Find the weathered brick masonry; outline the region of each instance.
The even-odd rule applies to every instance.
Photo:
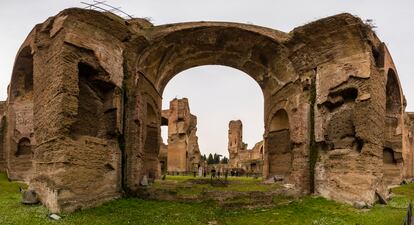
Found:
[[[377,199],[375,192],[387,196],[387,187],[413,175],[412,150],[412,115],[404,113],[404,99],[395,66],[386,47],[369,27],[359,19],[349,14],[341,14],[316,21],[295,29],[288,33],[253,25],[219,22],[196,22],[155,26],[143,19],[124,20],[112,14],[80,9],[67,9],[34,27],[18,52],[11,80],[7,101],[1,104],[1,132],[0,165],[13,180],[25,180],[39,195],[43,203],[53,212],[70,211],[91,206],[119,197],[123,194],[135,194],[143,176],[154,176],[159,168],[158,153],[160,147],[161,103],[163,90],[170,79],[183,70],[200,65],[224,65],[244,71],[252,77],[262,89],[264,98],[264,176],[283,175],[296,189],[299,195],[314,192],[325,197],[348,203],[359,201],[371,204]]]

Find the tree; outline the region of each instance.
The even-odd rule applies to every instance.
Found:
[[[221,161],[222,164],[228,164],[229,159],[225,156]]]
[[[207,160],[207,164],[214,164],[214,159],[212,154],[210,153]]]
[[[219,164],[220,162],[220,157],[223,155],[218,154],[214,154],[214,158],[213,156],[214,162],[215,164]]]

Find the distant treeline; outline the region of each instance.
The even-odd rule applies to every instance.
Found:
[[[207,158],[205,154],[202,156],[203,161],[207,161],[207,164],[211,165],[212,164],[227,164],[229,160],[225,155],[222,159],[219,159],[223,156],[215,153],[216,154],[212,155],[211,152]]]

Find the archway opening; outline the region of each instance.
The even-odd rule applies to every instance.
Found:
[[[402,103],[400,89],[399,83],[396,75],[394,71],[395,70],[389,69],[387,76],[386,93],[386,112],[387,116],[396,115],[401,114],[402,110]]]
[[[386,164],[395,164],[397,163],[395,157],[394,158],[394,153],[392,149],[388,148],[384,148],[383,153],[383,163]]]
[[[32,152],[33,154],[30,141],[30,139],[26,138],[22,138],[18,143],[17,150],[15,154],[17,155],[15,156],[32,155]]]
[[[194,67],[177,74],[167,85],[163,94],[163,116],[169,125],[162,127],[162,138],[168,145],[168,172],[173,174],[177,172],[191,172],[196,171],[202,174],[202,170],[207,170],[209,174],[213,168],[223,173],[238,169],[243,170],[245,174],[250,173],[262,174],[263,162],[263,154],[262,145],[255,145],[263,140],[264,126],[264,99],[260,86],[249,76],[240,70],[225,66],[211,65]],[[243,125],[240,131],[244,134],[232,140],[229,134],[229,122],[239,120]],[[219,155],[220,161],[215,163],[207,163],[210,153],[214,159],[214,154]],[[236,145],[235,154],[230,155],[228,150]],[[238,144],[229,143],[230,139]],[[246,164],[255,166],[246,168]],[[177,167],[178,163],[182,165]]]
[[[173,121],[169,118],[164,117],[164,109],[168,106],[161,107],[163,98],[165,104],[176,97],[181,99],[187,95],[166,97],[164,90],[171,82],[179,78],[178,74],[206,66],[230,67],[238,72],[242,71],[254,80],[253,84],[260,87],[257,91],[264,103],[254,109],[263,110],[257,118],[261,118],[268,124],[270,111],[279,103],[279,95],[284,95],[276,90],[296,89],[296,84],[289,82],[295,78],[294,69],[289,59],[281,61],[287,47],[281,43],[289,36],[278,33],[260,32],[257,27],[237,24],[226,24],[214,23],[197,23],[192,26],[179,26],[174,29],[163,27],[159,35],[152,37],[152,44],[145,49],[136,62],[135,70],[139,76],[135,81],[135,85],[139,87],[136,96],[148,95],[155,102],[157,113],[159,112],[159,124],[173,123],[182,124],[189,128],[191,119],[187,120],[177,119]],[[239,86],[233,82],[228,85],[225,94],[217,95],[214,90],[215,86],[223,83],[221,74],[210,73],[209,77],[217,75],[212,86],[205,82],[198,90],[207,89],[208,97],[215,100],[215,106],[210,109],[229,107],[238,102],[245,102],[249,97],[249,92],[245,91],[220,105],[218,100],[233,93],[232,89]],[[230,117],[221,122],[214,118],[214,113],[210,113],[205,117],[200,114],[210,111],[193,112],[199,118],[209,118],[208,125],[220,124],[225,126],[209,133],[210,137],[224,131],[224,147],[215,148],[228,153],[229,121],[245,120],[246,113],[240,116]],[[241,152],[251,155],[246,148],[253,148],[259,155],[267,155],[266,145],[261,152],[260,150],[266,141],[253,144],[263,139],[263,128],[269,125],[263,126],[263,121],[255,124],[260,127],[256,129],[250,129],[248,125],[244,126],[244,131],[253,130],[259,137],[252,141],[247,140],[248,135],[243,135],[249,144],[248,147],[240,140]],[[187,139],[188,133],[179,130],[173,138],[166,137],[171,136],[171,132],[167,132],[167,128],[163,128],[164,143],[173,140],[177,143],[169,146],[188,145]],[[198,121],[197,128],[201,128],[197,134],[200,138],[200,150],[204,153],[202,129],[202,121]],[[262,157],[265,165],[255,164],[262,175],[263,168],[267,170],[263,174],[268,176],[267,157]],[[138,113],[145,107],[144,97],[136,99]],[[236,161],[232,161],[241,168],[251,168],[251,163],[245,163],[241,164]],[[190,97],[190,105],[192,109],[196,108],[195,104],[204,102],[191,99]],[[131,166],[128,170],[138,174],[142,177],[141,172]],[[180,153],[181,157],[177,162],[183,162],[186,158],[184,153]],[[197,81],[184,83],[184,86],[194,85]],[[168,157],[166,164],[170,164],[172,157]],[[219,158],[212,153],[211,160]],[[233,108],[229,112],[236,112],[240,111]],[[144,116],[137,115],[145,121]],[[207,153],[203,160],[209,158]],[[158,168],[164,167],[160,163]],[[195,158],[189,155],[188,159]],[[228,164],[233,164],[231,159]],[[236,175],[241,171],[237,170]],[[288,90],[287,95],[291,94]]]
[[[383,166],[384,180],[387,185],[399,184],[401,178],[402,160],[403,160],[402,155],[402,135],[401,126],[403,105],[402,100],[401,90],[397,76],[393,69],[389,69],[387,75],[387,79],[385,95],[385,105],[386,109],[385,118],[385,141],[383,155]]]
[[[160,170],[158,155],[160,149],[159,128],[159,118],[154,107],[150,101],[147,101],[146,108],[146,120],[144,142],[144,164],[146,169],[146,173],[149,179],[153,180],[159,176]]]
[[[290,136],[290,127],[289,118],[287,113],[285,109],[280,109],[274,114],[270,123],[269,133],[267,140],[267,146],[269,162],[269,176],[278,176],[282,179],[286,179],[291,171],[292,163],[292,156]]]
[[[21,50],[18,56],[17,56],[15,65],[13,71],[12,79],[10,87],[10,101],[14,101],[18,99],[26,98],[30,100],[32,99],[33,83],[33,56],[31,52],[31,48],[28,46]]]
[[[34,147],[36,145],[36,141],[34,133],[33,114],[33,78],[34,74],[33,65],[34,57],[30,46],[26,46],[20,50],[16,58],[9,90],[9,100],[8,115],[16,115],[7,117],[7,122],[2,124],[7,130],[6,138],[9,138],[9,143],[14,143],[5,150],[9,161],[8,165],[9,178],[17,180],[27,180],[31,172]]]

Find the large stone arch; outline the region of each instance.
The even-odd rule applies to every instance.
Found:
[[[276,63],[283,58],[286,53],[287,49],[281,42],[288,37],[283,32],[272,31],[279,35],[275,38],[262,32],[258,32],[259,27],[251,25],[212,22],[198,23],[191,23],[177,24],[173,29],[170,27],[162,27],[158,28],[151,43],[138,58],[136,69],[154,84],[155,89],[161,94],[168,81],[180,72],[193,67],[205,65],[220,65],[232,67],[240,70],[251,76],[263,89],[271,83],[281,86],[291,80],[294,74],[287,72],[292,70],[290,63],[287,61],[280,65]],[[264,82],[265,79],[270,79],[273,78],[278,82]]]
[[[271,119],[283,108],[289,122],[290,149],[292,156],[291,168],[287,180],[299,194],[306,194],[312,191],[325,197],[349,203],[363,201],[369,204],[374,203],[376,190],[384,194],[382,174],[386,103],[385,99],[386,83],[384,68],[394,67],[391,58],[384,45],[365,23],[350,14],[341,14],[316,21],[295,29],[288,33],[253,25],[219,22],[196,22],[155,26],[142,19],[126,20],[109,13],[101,13],[93,10],[67,9],[34,28],[23,46],[30,44],[33,57],[33,122],[35,142],[33,163],[33,175],[29,186],[37,191],[43,203],[53,211],[72,211],[78,208],[88,207],[118,197],[123,193],[138,194],[143,176],[153,174],[158,164],[152,150],[158,151],[161,119],[161,99],[164,88],[170,79],[183,70],[202,65],[223,65],[238,69],[248,74],[259,84],[264,96],[264,175],[269,176],[269,146],[273,141],[272,134],[275,130]],[[80,107],[83,100],[92,101],[93,97],[79,100],[89,81],[91,89],[97,89],[95,82],[104,83],[107,88],[93,91],[98,95],[105,92],[98,100],[102,121],[108,121],[107,126],[100,126],[84,132],[76,125],[85,108]],[[80,62],[88,65],[93,73],[97,72],[99,80],[80,81]],[[12,115],[13,104],[10,100],[7,107],[6,118]],[[4,148],[11,148],[11,144],[5,141]],[[20,147],[28,145],[25,140]],[[115,132],[104,132],[108,128]]]
[[[185,23],[172,26],[162,26],[156,29],[149,39],[151,45],[145,48],[138,58],[134,68],[135,74],[139,74],[146,82],[151,83],[154,102],[158,102],[160,108],[162,93],[169,80],[182,71],[198,66],[207,65],[219,65],[228,66],[243,71],[254,79],[258,84],[263,92],[265,113],[264,118],[264,127],[269,128],[268,120],[271,115],[270,110],[279,105],[278,101],[274,102],[274,98],[286,99],[291,100],[285,104],[289,104],[303,91],[301,85],[290,85],[299,77],[287,56],[288,50],[283,43],[288,37],[286,33],[250,25],[230,23],[206,22],[199,23]],[[301,190],[308,190],[308,182],[300,182],[307,179],[308,174],[302,170],[296,170],[296,180],[291,179]],[[307,163],[302,161],[297,163],[298,168],[307,168]],[[301,117],[307,114],[306,109],[298,111],[296,116]],[[284,91],[277,93],[282,87]],[[296,131],[294,136],[299,136]],[[285,170],[291,170],[291,166]],[[293,108],[290,104],[288,108]],[[270,175],[265,172],[265,176]]]

